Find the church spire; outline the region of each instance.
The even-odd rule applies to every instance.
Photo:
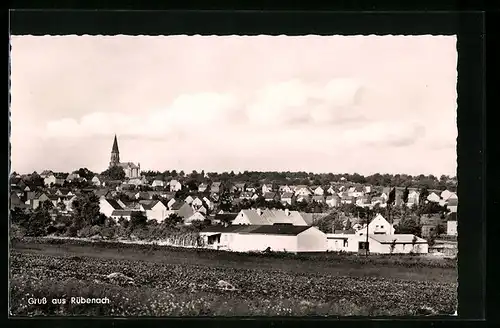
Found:
[[[115,135],[113,145],[111,153],[110,167],[116,166],[119,165],[120,162],[118,145],[116,133]]]
[[[114,141],[112,149],[112,153],[119,153],[117,138],[117,137],[115,133]]]

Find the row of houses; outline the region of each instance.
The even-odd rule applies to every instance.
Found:
[[[313,220],[308,214],[284,210],[256,210],[243,210],[237,214],[231,226],[210,226],[200,232],[205,247],[215,249],[239,252],[246,252],[270,250],[280,252],[324,252],[328,251],[343,252],[355,252],[359,253],[368,251],[372,253],[416,253],[423,254],[428,253],[428,244],[426,240],[413,235],[401,234],[395,234],[393,226],[379,214],[367,225],[354,225],[352,231],[335,234],[326,234],[312,225]]]

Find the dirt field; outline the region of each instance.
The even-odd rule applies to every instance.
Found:
[[[101,315],[122,316],[137,315],[160,316],[222,315],[227,316],[276,315],[409,315],[422,313],[449,314],[456,312],[457,274],[455,260],[414,256],[378,256],[360,257],[353,255],[325,254],[298,255],[286,254],[244,254],[144,245],[126,245],[115,243],[94,243],[71,241],[27,240],[12,243],[11,252],[11,314],[16,315]],[[98,298],[108,297],[110,304],[71,304],[71,297]],[[28,304],[45,297],[48,304]]]

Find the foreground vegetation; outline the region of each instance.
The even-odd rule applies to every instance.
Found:
[[[295,255],[291,254],[240,254],[202,250],[190,250],[148,245],[122,245],[114,243],[91,243],[80,241],[51,241],[43,239],[13,241],[11,255],[11,314],[21,316],[45,315],[176,316],[222,315],[227,316],[268,315],[409,315],[422,313],[453,314],[456,307],[456,265],[455,261],[414,256],[401,257],[379,256],[362,257],[336,254]],[[68,299],[73,296],[90,297],[109,297],[111,304],[52,304],[51,299]],[[45,298],[49,301],[44,305],[29,305],[28,298]]]

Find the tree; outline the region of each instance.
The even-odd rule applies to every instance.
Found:
[[[408,217],[401,220],[398,225],[395,226],[395,233],[398,234],[412,234],[418,236],[422,235],[421,234],[421,225],[416,221],[418,220],[414,217]]]
[[[101,173],[101,175],[110,179],[111,180],[123,180],[125,177],[125,173],[122,167],[120,166],[113,166],[109,168]]]
[[[47,206],[43,206],[41,205],[29,216],[28,220],[23,222],[22,226],[25,230],[27,236],[37,237],[41,236],[46,235],[47,231],[51,224],[52,220]]]
[[[409,194],[409,190],[407,186],[404,190],[402,197],[403,202],[405,205],[408,201]]]
[[[180,223],[183,222],[183,218],[178,215],[179,214],[174,213],[172,214],[170,214],[162,223],[167,226],[171,226],[169,227],[175,226]]]
[[[146,226],[147,221],[147,217],[146,216],[142,211],[134,211],[131,213],[130,226],[131,230],[138,228],[142,228]]]
[[[87,180],[91,180],[95,174],[93,172],[86,168],[81,168],[74,173],[78,173],[78,174],[81,178],[85,178]]]
[[[394,204],[395,200],[396,192],[395,188],[391,188],[393,189],[389,192],[387,203],[387,205],[391,205]]]
[[[85,193],[75,199],[72,204],[73,210],[72,216],[73,218],[73,224],[79,229],[84,226],[90,226],[102,224],[104,223],[105,216],[103,217],[100,212],[99,200],[98,196],[93,193]]]
[[[429,197],[429,192],[427,187],[422,187],[420,191],[419,198],[421,204],[424,204],[427,199],[428,195]]]

